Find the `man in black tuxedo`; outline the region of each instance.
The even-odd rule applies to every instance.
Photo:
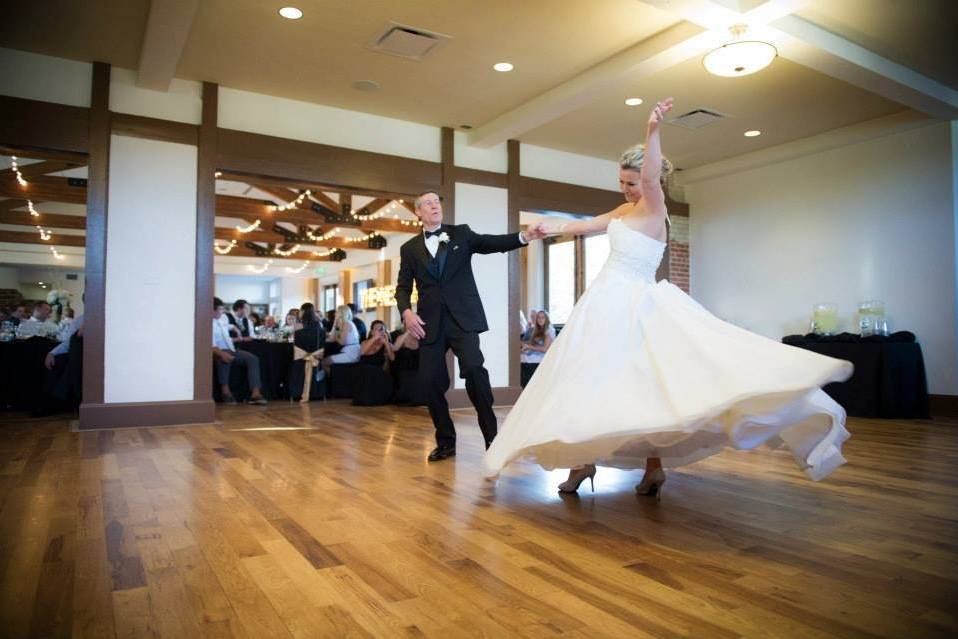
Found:
[[[455,456],[456,434],[445,397],[450,383],[445,358],[446,352],[451,348],[458,359],[460,375],[466,382],[467,393],[478,414],[479,423],[487,448],[497,434],[497,422],[493,409],[493,396],[487,370],[483,367],[484,359],[479,347],[479,333],[489,330],[471,266],[471,255],[515,250],[534,239],[542,239],[545,235],[537,225],[527,232],[502,235],[483,235],[475,233],[466,225],[442,225],[442,203],[436,192],[425,192],[415,200],[415,210],[423,225],[423,232],[405,243],[400,250],[401,258],[395,297],[406,328],[421,340],[419,366],[421,381],[426,387],[427,405],[436,430],[437,447],[427,456],[430,462]],[[414,281],[418,291],[417,313],[411,309],[411,294]]]

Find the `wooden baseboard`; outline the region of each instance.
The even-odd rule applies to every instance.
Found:
[[[190,400],[185,401],[130,403],[94,403],[81,404],[79,411],[79,430],[195,424],[209,424],[215,421],[215,403],[211,400]]]
[[[929,395],[929,406],[932,417],[949,418],[953,418],[958,419],[958,395]]]
[[[494,405],[499,406],[510,406],[514,404],[522,391],[521,387],[516,386],[514,387],[497,387],[492,389],[494,397]],[[451,409],[471,408],[472,406],[465,389],[451,389],[446,394],[447,401]]]

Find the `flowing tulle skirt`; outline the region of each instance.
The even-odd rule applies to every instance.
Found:
[[[547,469],[573,467],[591,463],[621,468],[643,468],[648,457],[660,457],[667,468],[689,464],[727,448],[788,447],[798,464],[812,479],[820,480],[844,462],[840,446],[850,435],[844,427],[846,412],[819,388],[826,383],[848,379],[852,371],[851,364],[773,341],[717,319],[673,284],[663,281],[654,284],[607,266],[584,294],[503,425],[484,459],[484,474],[493,476],[511,461],[521,458],[533,460]]]

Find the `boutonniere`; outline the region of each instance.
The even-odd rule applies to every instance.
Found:
[[[451,240],[449,236],[444,230],[438,237],[440,243],[447,243]]]

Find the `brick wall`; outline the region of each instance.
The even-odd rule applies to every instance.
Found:
[[[669,280],[684,291],[689,293],[689,217],[685,216],[673,215],[669,235],[669,249],[668,253],[669,267]]]

